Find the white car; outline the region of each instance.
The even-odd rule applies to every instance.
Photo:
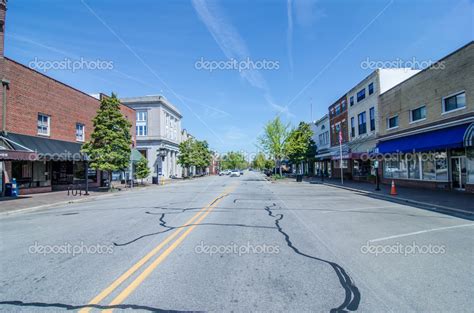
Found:
[[[233,170],[230,175],[232,177],[240,177],[240,171],[238,170]]]

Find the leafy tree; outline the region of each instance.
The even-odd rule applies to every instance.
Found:
[[[260,170],[264,169],[265,167],[266,160],[265,155],[261,152],[259,152],[255,157],[252,163],[253,163],[253,167]]]
[[[265,169],[273,169],[275,166],[275,161],[270,159],[269,159],[265,161]]]
[[[264,134],[258,138],[260,144],[264,151],[274,159],[276,163],[279,168],[280,176],[281,174],[281,167],[280,165],[281,161],[285,156],[285,144],[288,138],[289,132],[289,124],[284,125],[278,116],[273,120],[268,122],[264,128]]]
[[[90,161],[90,168],[108,172],[110,181],[113,171],[123,170],[128,167],[130,160],[132,142],[131,137],[130,129],[132,125],[122,114],[120,110],[120,102],[114,93],[112,96],[103,98],[96,116],[94,117],[93,122],[94,129],[91,135],[91,140],[82,146],[82,152],[87,154]],[[111,183],[109,180],[109,188],[111,188]]]
[[[287,156],[292,163],[302,166],[302,162],[309,159],[308,158],[312,154],[314,157],[315,149],[315,144],[313,140],[312,141],[313,132],[309,124],[301,121],[297,128],[291,131],[285,144],[285,149]]]
[[[150,168],[148,166],[148,160],[144,157],[142,157],[136,164],[136,174],[137,178],[141,179],[142,185],[143,183],[143,179],[149,176],[151,172]]]
[[[187,168],[194,166],[201,169],[206,167],[211,164],[212,154],[210,150],[206,141],[199,141],[191,138],[179,144],[179,150],[178,163],[184,167]]]
[[[225,155],[223,157],[221,161],[221,168],[224,169],[241,169],[247,166],[247,161],[246,163],[245,157],[242,153],[230,151]]]

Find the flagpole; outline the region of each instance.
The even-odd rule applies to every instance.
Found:
[[[342,186],[344,184],[343,177],[343,169],[342,160],[343,162],[342,153],[342,130],[340,130],[339,133],[340,152],[340,166],[341,178],[341,182]]]

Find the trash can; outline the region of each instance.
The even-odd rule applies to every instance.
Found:
[[[296,177],[296,181],[298,182],[302,182],[303,178],[303,175],[299,174],[297,174]]]
[[[12,183],[6,183],[5,186],[5,196],[9,197],[12,196]]]
[[[154,176],[152,178],[152,184],[158,184],[158,177]]]

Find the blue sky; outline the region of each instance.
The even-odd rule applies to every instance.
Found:
[[[295,126],[300,120],[311,121],[310,102],[313,107],[313,120],[325,114],[328,106],[372,71],[361,67],[364,60],[384,61],[403,60],[435,61],[472,40],[474,36],[473,24],[474,6],[472,0],[389,0],[355,1],[343,0],[321,1],[301,0],[279,1],[265,0],[259,1],[241,0],[203,1],[101,0],[39,1],[15,0],[8,3],[5,55],[28,66],[33,60],[54,61],[67,59],[112,62],[114,68],[99,70],[48,70],[46,74],[88,93],[116,93],[121,97],[162,94],[180,109],[184,117],[182,125],[198,138],[207,140],[213,148],[220,152],[231,150],[255,151],[256,138],[266,121],[278,114]],[[207,61],[244,60],[248,57],[253,61],[268,61],[278,65],[278,69],[209,71],[196,69],[196,62],[202,59]]]

